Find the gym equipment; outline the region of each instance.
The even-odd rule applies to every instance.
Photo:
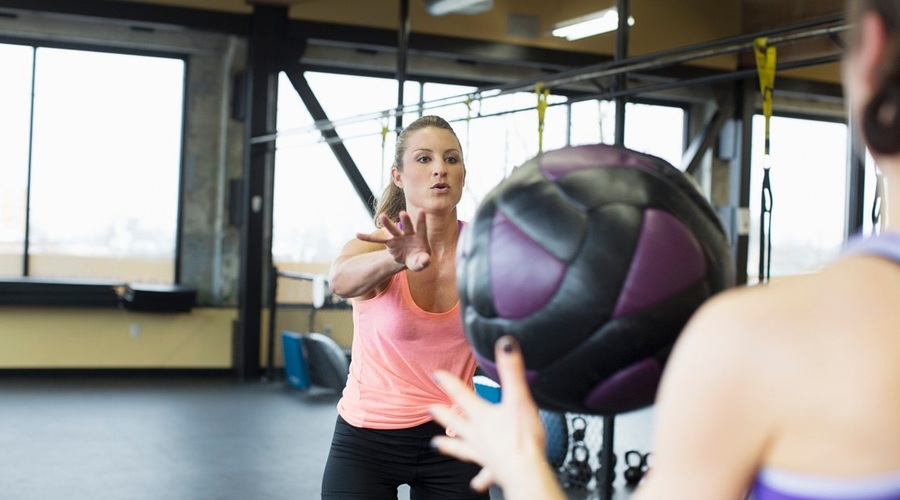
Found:
[[[501,399],[501,394],[500,385],[493,380],[485,376],[476,374],[473,378],[473,382],[476,393],[484,399],[493,403],[499,403]]]
[[[272,265],[269,274],[269,307],[268,330],[266,357],[266,372],[265,379],[269,381],[275,380],[275,365],[274,361],[275,351],[274,347],[276,335],[277,313],[281,304],[277,303],[279,278],[310,282],[311,288],[311,300],[309,304],[308,331],[312,332],[315,328],[315,320],[316,312],[321,309],[349,308],[349,304],[341,299],[330,293],[327,276],[318,274],[285,271],[281,271]],[[285,352],[286,359],[289,356]]]
[[[564,463],[569,450],[569,433],[567,421],[565,414],[541,409],[539,413],[545,432],[546,441],[545,446],[545,453],[548,463],[557,471],[559,472]]]
[[[649,465],[648,461],[650,453],[643,454],[636,450],[630,450],[625,453],[624,458],[626,465],[626,469],[623,474],[625,481],[630,486],[637,486],[649,470]]]
[[[302,334],[285,330],[282,334],[282,342],[284,357],[286,378],[289,385],[297,389],[303,390],[315,387],[337,391],[343,390],[349,373],[349,360],[341,347],[331,338],[323,334],[314,332]]]
[[[589,462],[590,456],[590,452],[585,442],[587,426],[587,421],[584,417],[576,415],[572,417],[571,429],[572,447],[570,453],[570,459],[562,470],[561,479],[562,486],[567,490],[574,489],[583,490],[588,488],[593,476],[593,470]]]
[[[566,465],[562,479],[562,484],[565,489],[587,489],[588,485],[592,479],[593,475],[593,471],[589,463],[590,452],[584,443],[578,443],[573,445],[572,452],[572,458]]]
[[[572,428],[573,426],[572,437],[573,441],[580,442],[584,441],[585,439],[587,425],[586,421],[583,417],[577,416],[572,419]]]
[[[724,230],[713,209],[682,172],[661,159],[616,146],[592,145],[565,148],[541,154],[518,168],[485,197],[462,236],[458,258],[458,286],[466,335],[484,374],[498,381],[494,357],[494,343],[502,335],[512,335],[520,342],[531,392],[541,408],[565,412],[610,415],[651,405],[665,361],[685,322],[706,299],[733,284],[732,263]]]

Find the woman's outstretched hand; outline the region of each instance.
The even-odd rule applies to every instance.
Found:
[[[545,433],[537,406],[531,396],[526,379],[524,363],[518,344],[514,338],[505,335],[497,341],[495,355],[502,393],[501,403],[492,404],[481,398],[459,379],[444,371],[435,372],[435,380],[461,410],[459,414],[445,406],[431,406],[431,412],[437,423],[454,430],[456,437],[436,436],[431,442],[440,452],[462,460],[479,464],[483,467],[470,484],[477,491],[485,491],[494,483],[504,489],[504,497],[510,500],[520,498],[563,499],[563,493],[545,457]]]
[[[410,271],[419,271],[425,269],[430,264],[431,256],[431,249],[427,237],[427,230],[424,212],[420,212],[414,225],[407,211],[401,211],[399,215],[400,224],[395,224],[384,214],[379,214],[379,220],[383,228],[389,233],[390,237],[382,236],[383,233],[369,234],[357,233],[357,238],[363,241],[384,244],[389,252],[397,263],[405,265]]]

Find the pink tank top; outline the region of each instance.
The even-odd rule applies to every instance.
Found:
[[[433,313],[421,309],[414,303],[407,280],[407,271],[402,271],[392,277],[386,289],[376,297],[366,300],[353,300],[354,335],[348,381],[337,407],[340,415],[353,426],[376,429],[401,429],[420,425],[432,420],[427,408],[433,404],[452,405],[451,401],[433,381],[432,375],[436,369],[447,370],[473,386],[472,380],[476,367],[476,362],[463,330],[459,303],[447,312]]]

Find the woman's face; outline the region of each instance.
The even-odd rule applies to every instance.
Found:
[[[408,209],[417,208],[430,213],[445,213],[454,209],[460,201],[465,183],[465,169],[461,148],[455,135],[450,131],[436,127],[428,127],[412,132],[406,139],[406,149],[403,155],[403,171],[391,170],[394,183],[404,190]]]

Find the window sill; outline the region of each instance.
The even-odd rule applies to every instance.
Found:
[[[196,290],[178,285],[163,285],[129,284],[124,282],[95,280],[74,280],[27,278],[0,278],[0,306],[96,307],[105,308],[121,308],[137,311],[168,312],[189,312],[196,303]]]

